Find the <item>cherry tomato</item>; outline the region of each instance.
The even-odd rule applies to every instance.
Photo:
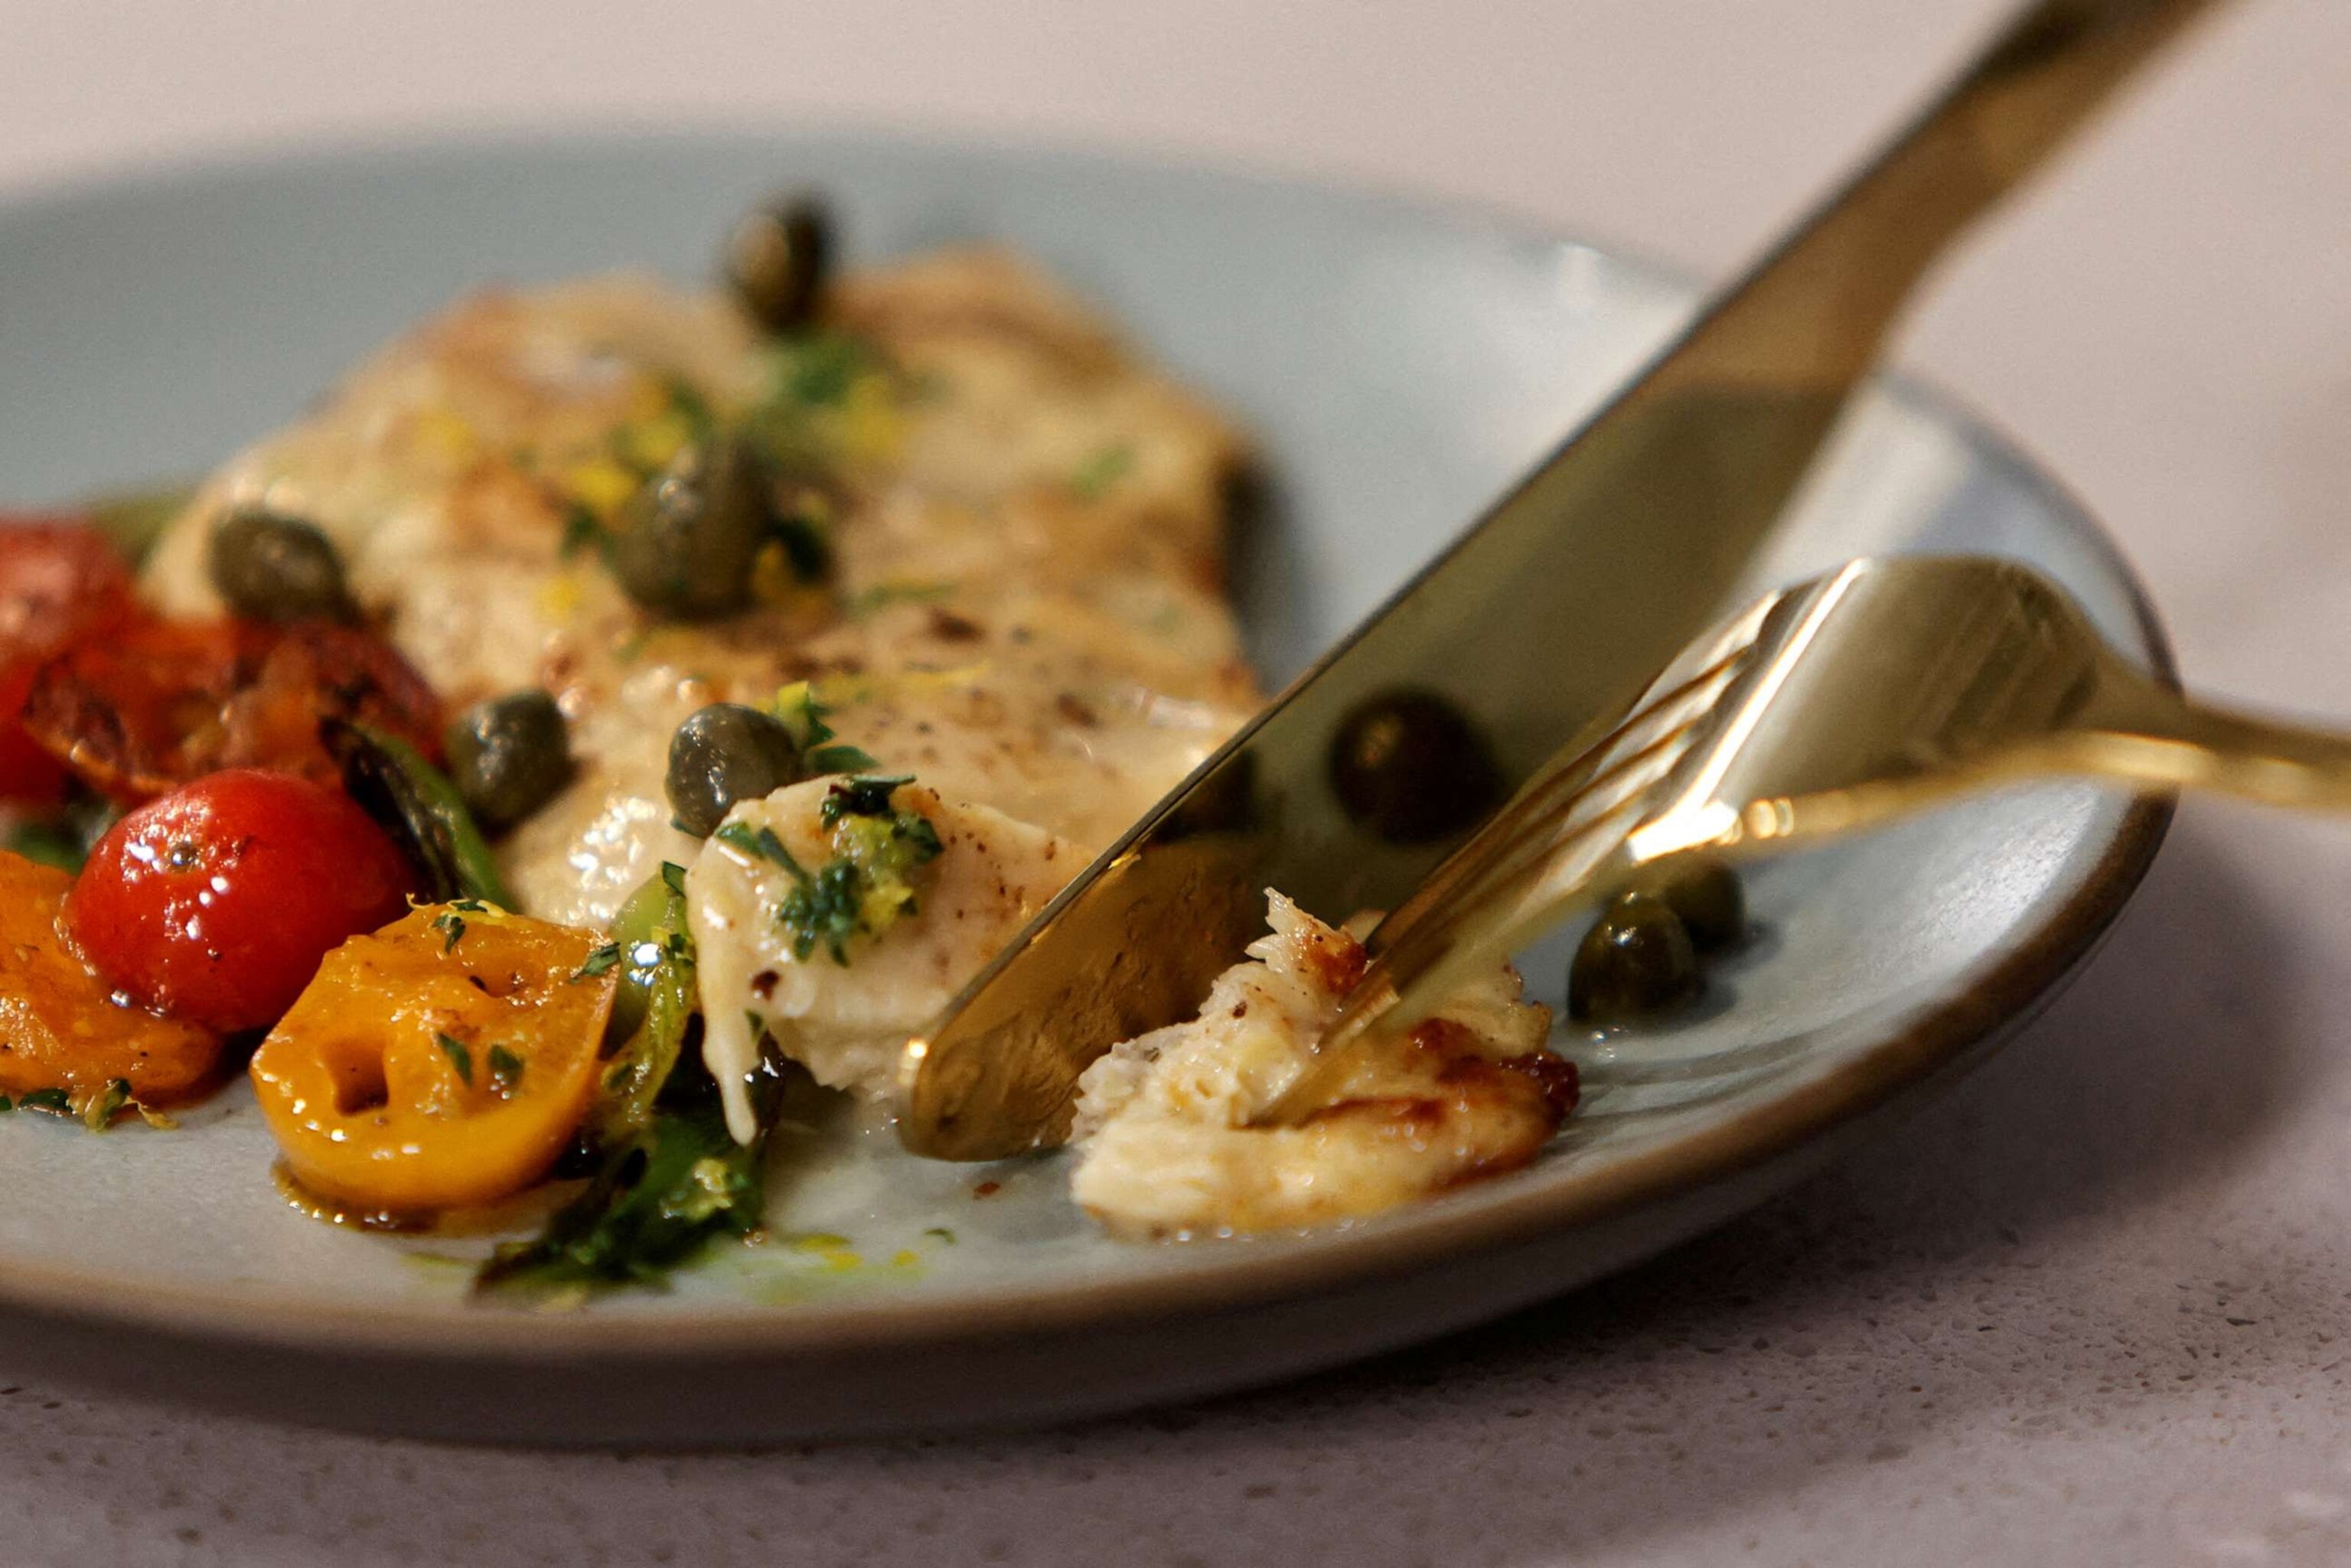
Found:
[[[373,929],[402,911],[411,875],[397,850],[356,805],[337,790],[290,775],[240,769],[211,774],[124,817],[100,839],[64,904],[62,925],[68,939],[109,983],[164,1017],[228,1032],[266,1026],[293,1004],[327,952],[351,935]]]
[[[208,1083],[222,1051],[221,1037],[209,1030],[162,1019],[121,1003],[57,937],[57,916],[71,880],[66,873],[0,851],[0,951],[11,958],[0,967],[0,1094],[17,1096],[42,1090],[61,1089],[77,1098],[100,1092],[118,1080],[149,1105],[187,1098]]]
[[[244,622],[182,622],[154,621],[132,626],[119,636],[83,642],[40,667],[24,707],[26,726],[36,738],[91,787],[128,804],[145,800],[217,769],[262,767],[333,784],[340,772],[318,738],[319,721],[329,716],[356,720],[399,736],[433,758],[439,755],[442,716],[430,686],[386,643],[366,632],[320,622],[276,627]]]
[[[68,519],[0,517],[0,799],[22,804],[54,804],[63,800],[69,777],[65,768],[30,737],[20,720],[37,667],[80,638],[106,632],[132,619],[135,612],[129,571],[103,535],[91,527]]]
[[[327,956],[313,981],[254,1054],[249,1070],[258,1102],[290,1171],[319,1195],[372,1210],[410,1213],[496,1201],[543,1176],[572,1136],[596,1093],[601,1046],[619,976],[588,971],[598,936],[464,903],[417,908],[386,929],[351,939]]]

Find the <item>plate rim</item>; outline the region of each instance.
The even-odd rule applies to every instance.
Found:
[[[1231,1249],[1216,1266],[1147,1271],[1075,1285],[990,1285],[936,1298],[877,1296],[756,1312],[737,1307],[663,1313],[532,1312],[492,1306],[453,1312],[448,1304],[368,1303],[232,1286],[162,1284],[69,1265],[0,1260],[0,1308],[78,1322],[291,1350],[385,1353],[442,1361],[570,1362],[588,1355],[646,1365],[732,1355],[817,1355],[1014,1336],[1249,1307],[1404,1277],[1444,1261],[1621,1218],[1648,1203],[1716,1186],[1772,1161],[1961,1066],[1972,1048],[2028,1014],[2088,956],[2138,888],[2174,818],[2175,793],[2135,793],[2101,856],[2064,904],[1981,973],[1920,1004],[1909,1024],[1822,1077],[1710,1127],[1569,1181],[1483,1194],[1473,1207],[1440,1199],[1310,1234],[1183,1244]],[[1525,245],[1573,245],[1694,301],[1705,295],[1699,280],[1634,246],[1594,241],[1495,205],[1323,172],[1246,165],[1149,149],[1081,148],[990,133],[968,137],[816,122],[654,126],[621,132],[542,128],[289,146],[274,143],[48,177],[0,193],[0,219],[178,191],[208,181],[252,181],[357,165],[613,152],[653,146],[820,144],[880,148],[921,157],[1123,170],[1266,189],[1294,189]],[[1914,373],[1887,369],[1871,386],[1962,434],[1980,457],[1998,464],[2092,551],[2126,597],[2157,677],[2178,687],[2169,638],[2136,569],[2097,514],[2004,425],[1954,392]]]

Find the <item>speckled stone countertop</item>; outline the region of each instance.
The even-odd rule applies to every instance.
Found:
[[[2322,1563],[2351,1556],[2351,829],[2193,802],[2105,954],[2040,1023],[1909,1129],[1713,1237],[1599,1289],[1462,1338],[1307,1383],[1201,1406],[1041,1435],[683,1457],[487,1452],[363,1440],[0,1384],[0,1563],[176,1564],[901,1562],[1101,1564]],[[0,192],[99,168],[253,142],[459,124],[840,115],[1176,148],[1492,200],[1710,269],[1728,267],[1886,124],[1998,9],[1991,0],[1497,0],[1476,7],[1320,0],[819,5],[793,0],[636,7],[601,0],[414,0],[392,8],[344,0],[0,0]],[[2337,0],[2251,0],[2202,37],[1942,282],[1906,343],[1906,358],[2006,423],[2111,523],[2167,611],[2191,685],[2351,720],[2351,7]]]

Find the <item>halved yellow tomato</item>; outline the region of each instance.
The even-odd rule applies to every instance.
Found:
[[[77,1098],[101,1092],[119,1080],[142,1103],[157,1104],[186,1097],[205,1085],[221,1054],[223,1039],[208,1029],[164,1019],[114,1000],[107,985],[65,946],[57,930],[57,913],[72,878],[65,872],[0,851],[0,1093],[12,1096],[59,1088]]]
[[[375,1211],[413,1213],[491,1202],[518,1191],[544,1175],[582,1119],[595,1092],[600,1048],[618,976],[614,967],[590,965],[600,936],[469,903],[420,906],[381,931],[350,939],[327,956],[311,983],[256,1052],[249,1071],[267,1122],[294,1177],[318,1195]]]

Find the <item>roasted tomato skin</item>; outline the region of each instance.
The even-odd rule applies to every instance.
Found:
[[[86,638],[40,666],[22,706],[26,729],[89,787],[124,804],[137,804],[215,770],[260,768],[333,783],[340,770],[319,739],[319,721],[329,716],[355,720],[396,735],[437,760],[442,726],[438,702],[429,686],[387,642],[365,630],[314,622],[278,626],[249,622],[181,622],[148,618],[109,638]]]
[[[63,1089],[75,1095],[96,1094],[118,1080],[151,1106],[189,1098],[211,1082],[224,1043],[214,1030],[164,1019],[120,1003],[57,938],[57,915],[72,879],[61,871],[0,851],[0,1095],[17,1096],[43,1089]]]
[[[141,1005],[164,1016],[228,1033],[265,1027],[292,1005],[329,950],[354,934],[373,929],[402,911],[411,875],[400,854],[364,813],[340,792],[292,775],[238,768],[212,774],[127,815],[100,839],[65,903],[60,923],[69,942],[107,981]]]
[[[70,519],[0,517],[0,799],[19,804],[51,805],[64,800],[68,772],[31,737],[20,720],[38,667],[80,638],[104,633],[127,622],[136,614],[129,571],[105,537],[92,527]]]
[[[313,1194],[371,1212],[412,1215],[499,1201],[543,1176],[571,1138],[597,1093],[601,1047],[619,975],[588,970],[600,936],[467,903],[418,907],[385,929],[352,938],[327,956],[313,982],[257,1049],[248,1068],[257,1101],[292,1176]]]

